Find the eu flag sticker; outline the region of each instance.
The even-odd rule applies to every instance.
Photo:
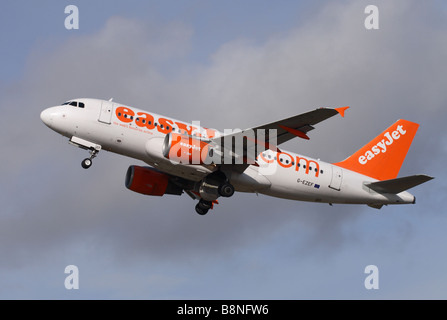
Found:
[[[320,188],[320,185],[319,184],[315,184],[314,187],[318,189]]]

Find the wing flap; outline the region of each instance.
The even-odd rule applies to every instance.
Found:
[[[381,181],[365,184],[366,186],[375,191],[381,193],[388,193],[397,194],[433,179],[434,178],[426,175],[415,175],[399,178]]]

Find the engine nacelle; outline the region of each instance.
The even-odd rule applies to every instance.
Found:
[[[165,138],[162,151],[164,157],[173,161],[184,164],[212,164],[213,148],[208,142],[195,137],[173,133],[168,133]]]
[[[141,194],[147,195],[158,196],[162,196],[165,194],[170,194],[181,195],[183,191],[182,188],[170,182],[169,176],[153,168],[147,167],[134,166],[130,166],[127,171],[125,181],[125,185],[128,189]]]

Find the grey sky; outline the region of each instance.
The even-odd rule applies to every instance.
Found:
[[[29,16],[22,8],[34,9],[34,1],[7,4],[0,21],[2,47],[12,48],[3,52],[0,86],[2,164],[0,231],[0,298],[38,298],[263,299],[352,298],[357,299],[446,298],[447,287],[445,245],[445,198],[446,118],[447,31],[446,6],[438,1],[376,1],[380,14],[380,30],[365,30],[364,25],[366,1],[321,2],[318,6],[312,1],[283,1],[275,7],[266,0],[253,8],[252,1],[223,4],[219,1],[169,2],[113,2],[104,10],[89,2],[77,1],[81,19],[78,32],[64,29],[64,6],[55,1],[45,1],[35,14],[41,18],[34,28],[22,26]],[[79,165],[87,152],[68,145],[66,139],[46,128],[38,116],[43,109],[78,96],[109,99],[187,121],[198,120],[204,125],[218,129],[250,127],[322,107],[352,106],[345,118],[337,117],[322,123],[310,135],[311,141],[288,141],[286,149],[332,162],[344,159],[400,117],[421,124],[400,175],[423,173],[435,176],[434,180],[411,191],[418,197],[416,206],[386,207],[379,211],[361,206],[311,204],[240,193],[222,201],[208,216],[200,217],[194,211],[194,202],[187,196],[144,197],[124,189],[126,167],[139,162],[102,151],[88,172]],[[80,268],[80,290],[70,292],[64,288],[64,268],[71,263]],[[373,263],[380,269],[380,290],[370,292],[364,288],[364,268]]]

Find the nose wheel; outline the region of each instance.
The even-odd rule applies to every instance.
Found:
[[[93,142],[74,136],[72,136],[69,141],[69,143],[80,148],[85,150],[89,150],[90,153],[90,157],[85,159],[81,162],[81,166],[85,169],[87,169],[91,167],[93,158],[95,158],[101,149],[101,145],[99,145]]]
[[[81,166],[85,169],[91,168],[90,167],[92,164],[92,160],[89,158],[87,158],[83,160],[81,164]]]
[[[93,158],[95,158],[99,152],[98,150],[95,149],[91,150],[90,151],[91,157],[84,159],[81,163],[82,168],[87,169],[91,167]]]

